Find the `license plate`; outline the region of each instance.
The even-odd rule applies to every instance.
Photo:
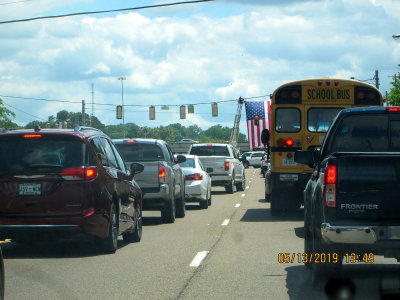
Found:
[[[41,184],[31,183],[21,183],[23,184],[19,184],[19,195],[41,195]]]
[[[298,181],[298,175],[296,174],[280,174],[280,181],[287,181],[291,182]]]
[[[295,166],[297,165],[295,161],[293,160],[295,159],[282,159],[282,165],[285,166]]]

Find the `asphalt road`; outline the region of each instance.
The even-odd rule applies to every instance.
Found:
[[[223,188],[213,187],[212,206],[205,210],[200,210],[196,204],[188,204],[185,218],[176,220],[175,224],[162,224],[159,212],[144,212],[144,224],[142,242],[134,244],[126,244],[120,239],[117,254],[101,255],[90,242],[72,241],[58,241],[52,243],[41,241],[30,247],[10,242],[2,244],[6,276],[6,299],[42,299],[232,299],[326,299],[323,283],[314,289],[311,284],[311,273],[301,262],[278,263],[279,253],[301,254],[303,250],[303,210],[289,213],[281,217],[270,217],[269,204],[264,201],[264,185],[258,169],[246,169],[247,182],[246,191],[227,195]],[[353,281],[356,289],[356,299],[379,299],[379,288],[382,276],[388,276],[383,285],[398,285],[397,281],[392,282],[394,278],[399,276],[400,269],[394,260],[377,258],[375,264],[345,264],[343,268]]]

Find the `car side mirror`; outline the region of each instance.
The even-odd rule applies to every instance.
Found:
[[[177,163],[182,163],[186,161],[186,156],[182,155],[177,155],[176,162]]]
[[[313,166],[314,162],[313,153],[313,151],[307,150],[297,150],[294,155],[294,159],[296,163],[305,164],[311,166]]]
[[[130,167],[131,175],[133,176],[140,173],[144,170],[144,165],[143,165],[139,163],[133,162],[135,163],[132,163]]]

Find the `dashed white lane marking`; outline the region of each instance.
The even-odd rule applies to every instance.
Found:
[[[230,219],[225,219],[221,225],[222,226],[227,226],[229,223]]]
[[[240,207],[240,204],[239,203],[235,205],[235,208]]]
[[[249,186],[247,186],[246,189],[249,189]]]
[[[200,251],[202,252],[198,252],[190,264],[190,267],[198,267],[205,258],[208,255],[209,251]]]
[[[246,195],[247,194],[242,194],[241,197],[245,197]]]
[[[250,184],[252,181],[249,181]]]

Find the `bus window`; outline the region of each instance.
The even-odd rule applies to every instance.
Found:
[[[309,132],[327,132],[328,129],[333,120],[336,116],[342,109],[343,108],[312,108],[308,110],[307,127]]]
[[[277,108],[276,111],[275,130],[278,132],[299,132],[301,127],[300,124],[301,119],[300,118],[300,112],[301,111],[296,108]]]

